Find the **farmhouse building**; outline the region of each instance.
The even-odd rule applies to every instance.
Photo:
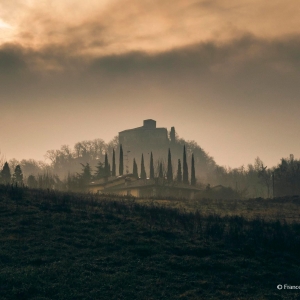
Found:
[[[93,182],[89,184],[89,191],[95,193],[109,194],[122,195],[120,196],[130,195],[136,197],[175,197],[180,198],[193,199],[195,194],[200,192],[200,189],[186,184],[174,182],[169,183],[168,181],[163,178],[147,179],[140,179],[134,178],[133,174],[127,174],[122,176],[114,177],[103,178],[97,181]]]

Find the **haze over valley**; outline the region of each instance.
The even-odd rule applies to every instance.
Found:
[[[297,157],[300,150],[298,114],[299,116],[299,6],[296,1],[264,3],[257,1],[185,1],[115,1],[52,1],[50,6],[39,1],[23,1],[14,0],[0,2],[0,92],[1,116],[0,149],[7,160],[14,158],[44,160],[45,153],[51,149],[58,149],[63,145],[73,145],[80,141],[100,138],[108,143],[119,131],[140,126],[141,120],[153,118],[163,127],[175,126],[180,137],[197,142],[219,165],[235,168],[252,163],[257,156],[269,167],[275,166],[282,158],[293,154]]]

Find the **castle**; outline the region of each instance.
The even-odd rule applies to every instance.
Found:
[[[156,121],[151,119],[143,120],[143,126],[131,129],[126,130],[119,132],[119,143],[122,147],[124,152],[124,159],[126,170],[131,169],[132,164],[134,158],[139,165],[141,159],[141,155],[144,154],[145,164],[147,168],[149,168],[150,154],[152,152],[155,160],[162,159],[166,159],[167,152],[170,145],[170,141],[168,137],[168,130],[165,128],[156,128]]]
[[[137,197],[168,197],[166,196],[181,197],[191,199],[201,190],[194,186],[184,183],[180,181],[172,180],[171,181],[166,178],[166,174],[159,176],[158,163],[164,166],[165,170],[161,172],[166,173],[168,148],[172,150],[175,157],[175,161],[182,157],[183,146],[179,144],[175,145],[175,128],[172,126],[169,140],[167,128],[156,128],[156,120],[148,119],[143,121],[143,126],[119,132],[119,142],[122,146],[125,165],[125,175],[114,176],[102,178],[89,184],[89,191],[96,193],[109,193],[121,195],[131,195]],[[140,172],[140,160],[143,153],[143,160],[148,178],[139,178],[130,173],[133,160],[134,158],[139,166],[138,169]],[[152,152],[154,159],[155,177],[149,178],[149,173],[147,173],[150,167],[150,153]]]
[[[119,132],[119,142],[123,147],[127,151],[134,151],[133,147],[141,152],[148,152],[153,150],[158,147],[162,148],[167,147],[169,141],[168,136],[168,132],[166,128],[156,128],[156,121],[151,119],[143,120],[143,126],[131,129],[126,130]]]

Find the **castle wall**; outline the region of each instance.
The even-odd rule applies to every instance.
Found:
[[[166,128],[158,128],[152,129],[141,128],[137,129],[129,130],[119,133],[119,141],[122,146],[128,150],[134,150],[134,148],[142,148],[149,151],[150,148],[155,147],[162,146],[168,143],[168,133]]]
[[[168,138],[168,132],[166,128],[156,128],[156,121],[150,119],[148,120],[144,120],[143,126],[137,128],[126,130],[119,132],[119,143],[122,144],[124,156],[124,165],[125,169],[132,173],[132,166],[134,157],[138,166],[138,174],[140,174],[140,167],[142,153],[144,156],[144,160],[147,176],[149,176],[150,155],[151,151],[153,154],[155,169],[156,171],[156,161],[161,160],[166,161],[167,157],[168,149],[170,145],[170,142]]]

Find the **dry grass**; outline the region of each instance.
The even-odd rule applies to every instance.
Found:
[[[263,217],[274,218],[279,211],[286,217],[299,211],[298,199],[252,200],[244,201],[196,200],[192,201],[174,200],[138,200],[126,197],[115,197],[41,190],[19,189],[0,186],[0,298],[5,300],[24,299],[84,299],[88,300],[101,299],[223,299],[300,299],[298,290],[277,290],[276,285],[281,284],[300,285],[300,224],[272,221],[256,218],[249,220],[260,212]],[[246,218],[233,215],[245,213]],[[252,208],[253,213],[247,215],[248,208]],[[172,205],[181,209],[170,208]]]
[[[176,199],[172,200],[146,199],[137,199],[136,202],[145,205],[155,205],[162,206],[169,208],[179,209],[188,212],[195,212],[198,210],[201,214],[206,216],[214,214],[222,216],[241,216],[247,219],[254,219],[259,218],[268,221],[273,221],[277,220],[284,221],[284,219],[287,223],[300,222],[300,197],[285,197],[287,198],[265,199],[260,198],[244,200],[232,200],[210,199],[198,199],[190,200]]]

